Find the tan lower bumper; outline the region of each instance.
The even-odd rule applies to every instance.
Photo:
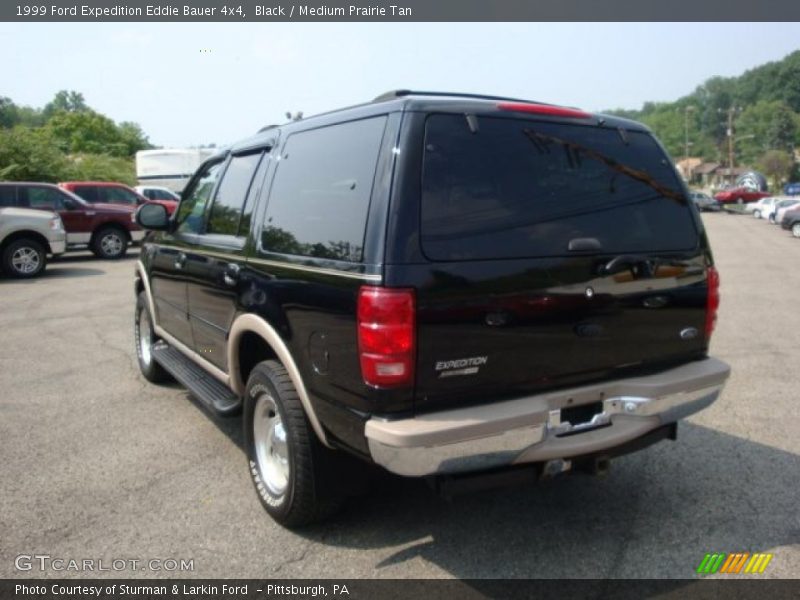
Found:
[[[623,444],[665,424],[675,422],[708,406],[718,397],[730,372],[728,364],[713,358],[708,358],[649,376],[624,379],[485,405],[427,414],[408,419],[394,420],[370,419],[365,425],[365,433],[373,460],[390,471],[401,475],[416,476],[473,471],[509,465],[572,457],[604,450]],[[579,424],[561,423],[561,408],[603,401],[603,411],[589,423]]]

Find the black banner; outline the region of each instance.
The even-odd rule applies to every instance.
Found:
[[[206,600],[218,599],[241,600],[315,599],[322,598],[356,600],[467,600],[487,598],[518,599],[636,599],[654,597],[679,600],[690,598],[729,600],[740,598],[769,598],[773,600],[796,598],[800,595],[800,580],[782,580],[736,579],[727,578],[691,580],[461,580],[167,580],[0,580],[0,598],[20,600],[121,600],[125,599]]]
[[[439,22],[566,21],[693,21],[800,21],[800,3],[795,0],[774,0],[767,2],[756,2],[752,0],[564,0],[391,0],[387,2],[379,0],[318,0],[314,2],[283,0],[268,3],[261,0],[195,0],[182,2],[167,0],[52,0],[39,2],[28,0],[5,0],[0,5],[0,21],[48,22],[86,21],[103,22],[124,21],[147,22],[170,21],[179,22]]]

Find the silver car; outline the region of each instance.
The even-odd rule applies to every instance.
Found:
[[[717,211],[721,210],[721,204],[709,195],[702,192],[690,192],[690,197],[700,211]]]
[[[64,252],[66,247],[66,235],[63,223],[59,215],[53,212],[23,208],[7,207],[0,209],[0,264],[4,273],[9,276],[20,278],[30,278],[38,276],[45,270],[48,254],[55,256]]]

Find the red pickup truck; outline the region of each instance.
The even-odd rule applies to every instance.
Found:
[[[734,188],[723,190],[715,194],[714,198],[721,203],[737,203],[739,204],[752,202],[771,195],[769,192],[763,192],[742,187]]]
[[[74,194],[53,184],[21,182],[2,182],[0,186],[0,206],[13,206],[52,211],[59,214],[66,230],[67,250],[88,247],[99,258],[116,259],[124,256],[130,243],[142,241],[145,232],[134,222],[135,206],[112,204],[90,204]]]
[[[163,205],[171,216],[177,207],[177,201],[160,199],[149,199],[145,197],[126,185],[114,182],[78,181],[68,181],[57,184],[62,188],[75,194],[91,204],[109,204],[127,206],[136,209],[139,205],[151,202]]]

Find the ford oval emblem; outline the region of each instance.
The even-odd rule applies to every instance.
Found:
[[[681,339],[686,340],[691,340],[697,337],[699,332],[697,328],[693,327],[688,327],[681,330],[680,335]]]

